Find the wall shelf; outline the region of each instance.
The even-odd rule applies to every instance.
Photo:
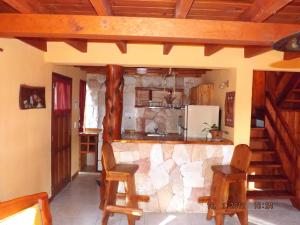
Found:
[[[184,89],[180,88],[176,88],[175,90],[175,94],[176,98],[173,102],[174,107],[167,106],[167,101],[166,103],[165,97],[169,92],[173,93],[175,89],[171,88],[167,88],[149,87],[136,87],[135,90],[135,107],[140,108],[144,107],[149,108],[155,108],[159,109],[160,108],[177,108],[181,107],[183,103]]]
[[[80,171],[85,171],[85,170],[87,167],[92,168],[92,167],[95,168],[94,171],[96,171],[98,160],[98,133],[81,133],[79,134],[80,140]],[[91,167],[91,166],[87,165],[87,154],[95,154],[95,164]]]

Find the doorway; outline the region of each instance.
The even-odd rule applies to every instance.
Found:
[[[52,109],[51,132],[51,168],[52,196],[54,196],[71,181],[71,130],[72,90],[72,79],[68,77],[59,74],[53,73],[52,76]]]

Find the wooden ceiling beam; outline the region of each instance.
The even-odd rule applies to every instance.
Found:
[[[209,45],[205,45],[204,48],[204,55],[206,56],[210,56],[223,49],[224,47],[224,45],[219,45],[207,44]]]
[[[28,14],[42,12],[42,8],[39,2],[37,0],[34,4],[34,7],[26,0],[21,1],[17,0],[1,0],[4,2],[8,5],[10,6],[18,12]],[[46,52],[47,50],[47,41],[39,38],[17,38],[21,41],[33,47]]]
[[[247,58],[255,57],[256,56],[272,50],[272,48],[270,47],[253,46],[252,46],[248,46],[244,48],[244,57]]]
[[[33,47],[45,52],[47,52],[47,41],[43,39],[37,38],[33,38],[23,37],[21,38],[17,38],[21,41],[32,46]]]
[[[284,52],[284,60],[293,60],[291,59],[299,58],[300,56],[300,52]]]
[[[176,2],[176,6],[175,17],[178,18],[182,19],[186,18],[186,17],[190,10],[194,1],[195,0],[177,0]]]
[[[177,0],[176,3],[175,14],[175,18],[182,19],[186,18],[186,17],[190,10],[194,1],[195,0]],[[163,49],[163,53],[164,55],[168,55],[172,49],[173,47],[173,45],[169,43],[165,43]]]
[[[97,14],[97,15],[102,16],[111,16],[113,15],[110,3],[106,0],[90,0],[90,2],[95,10]]]
[[[249,9],[244,12],[240,17],[240,20],[245,21],[259,22],[263,22],[285,6],[293,0],[276,0],[278,1],[270,0],[255,0]],[[248,46],[244,48],[244,57],[246,58],[250,58],[266,52],[271,50],[272,49],[267,47],[253,46]]]
[[[167,43],[163,45],[163,53],[164,55],[168,55],[172,49],[173,48],[173,44],[169,43]]]
[[[24,14],[0,14],[0,37],[28,37],[51,38],[107,40],[118,41],[129,41],[167,43],[204,44],[236,45],[243,46],[248,45],[271,46],[273,42],[300,30],[300,24],[283,24],[261,23],[229,21],[189,20],[176,19],[154,18],[112,17],[100,16],[66,15],[25,14]]]
[[[275,0],[255,0],[254,2],[249,9],[245,10],[242,14],[241,13],[240,20],[245,21],[259,22],[263,22],[266,20],[285,6],[289,3],[293,1],[294,0],[279,0],[273,1]]]
[[[86,53],[87,51],[87,46],[88,44],[86,40],[68,40],[66,41],[65,42],[65,43],[71,46],[77,50],[81,52]]]
[[[97,15],[102,16],[112,16],[113,14],[111,6],[108,0],[90,0],[90,1],[94,8],[97,13]],[[124,41],[117,41],[116,44],[119,49],[121,53],[126,54],[127,52],[127,43]]]
[[[38,0],[34,2],[34,5],[26,0],[21,0],[23,1],[17,0],[0,0],[4,2],[20,13],[28,13],[26,14],[42,12],[42,7]]]
[[[120,52],[124,54],[127,53],[127,43],[124,41],[117,41],[116,44],[120,51]]]
[[[106,72],[106,67],[102,66],[78,66],[79,68],[87,73],[100,74],[104,74],[105,76]]]

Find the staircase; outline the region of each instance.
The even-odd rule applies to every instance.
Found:
[[[251,132],[250,147],[252,150],[252,158],[248,172],[248,191],[247,195],[248,199],[289,199],[293,197],[290,191],[291,187],[289,181],[284,173],[281,163],[278,156],[276,152],[265,128],[251,128]]]

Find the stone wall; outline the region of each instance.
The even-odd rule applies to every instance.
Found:
[[[140,203],[140,207],[145,211],[150,212],[207,212],[206,204],[197,204],[198,197],[209,195],[212,178],[211,166],[219,164],[229,164],[233,153],[233,145],[212,145],[190,144],[157,144],[135,143],[122,143],[114,142],[113,147],[115,156],[118,163],[133,163],[139,165],[139,169],[136,174],[136,186],[138,194],[150,195],[150,202],[146,203]],[[119,190],[123,191],[124,187],[120,185]]]
[[[155,128],[157,128],[159,132],[168,133],[177,133],[178,131],[178,117],[184,115],[184,110],[166,109],[155,109],[145,108],[141,108],[137,110],[139,111],[139,113],[144,120],[145,122],[145,132],[153,132]]]
[[[133,130],[137,130],[139,118],[143,118],[145,122],[145,132],[153,132],[155,127],[161,132],[174,133],[178,132],[177,124],[179,115],[183,115],[183,110],[161,109],[157,109],[135,108],[135,87],[164,87],[164,81],[163,77],[139,76],[134,77],[130,76],[125,76],[124,81],[123,113],[122,126],[122,130],[128,129]],[[105,111],[105,75],[87,74],[87,90],[85,116],[85,127],[95,127],[102,128],[102,122]],[[176,88],[184,88],[185,96],[189,96],[189,89],[194,86],[198,85],[203,80],[200,78],[176,78]],[[170,77],[166,79],[166,87],[171,88],[174,86],[174,77]],[[185,97],[185,103],[187,103],[187,97]]]

